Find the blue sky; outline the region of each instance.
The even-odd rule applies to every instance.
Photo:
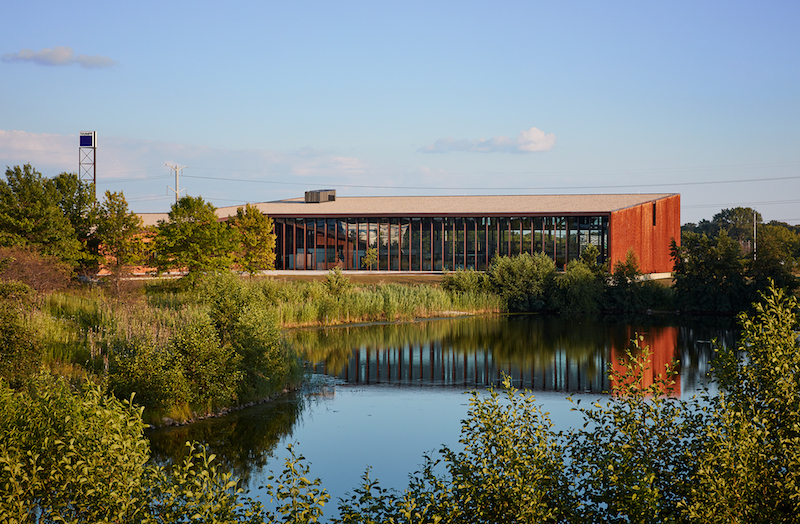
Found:
[[[0,162],[6,166],[30,163],[46,176],[78,171],[78,132],[97,131],[98,190],[124,191],[134,211],[166,211],[174,200],[174,178],[166,163],[186,166],[179,186],[220,206],[301,196],[306,189],[335,188],[338,195],[503,194],[679,192],[682,196],[682,222],[708,219],[725,207],[754,206],[766,219],[800,223],[800,6],[797,2],[676,1],[670,2],[413,2],[92,2],[71,3],[32,0],[3,7],[4,29],[0,34]]]

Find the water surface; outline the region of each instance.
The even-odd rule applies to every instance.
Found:
[[[674,359],[677,363],[674,394],[687,399],[706,383],[715,338],[720,345],[734,345],[736,334],[729,323],[711,325],[676,323],[674,319],[648,318],[638,323],[534,316],[499,316],[431,320],[409,323],[289,331],[287,337],[306,354],[316,387],[286,395],[279,400],[185,427],[158,430],[150,435],[155,458],[161,461],[178,460],[186,440],[204,441],[225,465],[233,469],[259,497],[265,494],[257,488],[265,483],[270,470],[281,471],[288,442],[311,463],[311,476],[323,478],[323,485],[336,499],[356,487],[368,464],[373,478],[379,478],[383,487],[404,489],[409,475],[421,465],[424,453],[436,452],[443,444],[457,449],[461,422],[467,414],[470,390],[484,391],[508,374],[516,387],[531,390],[559,429],[567,429],[583,421],[565,398],[570,395],[594,401],[613,386],[604,371],[626,353],[634,337],[643,336],[640,346],[652,349],[651,371],[645,379],[651,381]]]

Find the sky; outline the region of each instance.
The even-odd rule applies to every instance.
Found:
[[[503,1],[343,1],[332,2],[208,1],[68,2],[31,0],[5,5],[0,43],[0,165],[11,167],[29,163],[46,177],[79,170],[79,132],[97,132],[96,167],[98,197],[106,191],[122,191],[134,212],[166,212],[175,200],[174,166],[180,166],[179,193],[202,197],[219,207],[302,196],[307,189],[337,189],[337,196],[646,193],[681,193],[681,223],[710,219],[723,208],[754,207],[768,220],[800,224],[800,4],[795,1]]]

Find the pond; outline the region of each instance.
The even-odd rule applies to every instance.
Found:
[[[355,488],[368,465],[371,477],[380,479],[382,487],[402,490],[427,453],[434,453],[444,444],[457,449],[461,422],[466,416],[470,398],[465,392],[499,384],[506,373],[518,388],[531,390],[559,429],[566,429],[582,421],[566,397],[570,395],[595,400],[612,387],[605,370],[622,355],[637,335],[644,337],[640,344],[653,350],[649,380],[675,359],[678,363],[674,395],[689,398],[706,384],[713,352],[712,339],[725,346],[734,346],[737,337],[731,321],[708,324],[656,317],[633,322],[522,315],[436,319],[407,323],[296,330],[287,333],[287,338],[306,355],[312,375],[311,388],[285,395],[274,401],[188,426],[160,429],[149,433],[155,461],[172,461],[182,456],[186,440],[206,443],[219,460],[242,478],[254,497],[265,496],[260,489],[271,471],[281,472],[288,443],[311,464],[310,477],[320,477],[332,498],[325,515],[330,515],[337,499]]]

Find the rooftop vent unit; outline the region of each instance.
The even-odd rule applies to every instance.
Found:
[[[315,203],[328,202],[335,201],[336,197],[336,190],[332,189],[327,189],[323,190],[314,190],[305,192],[305,203]]]

